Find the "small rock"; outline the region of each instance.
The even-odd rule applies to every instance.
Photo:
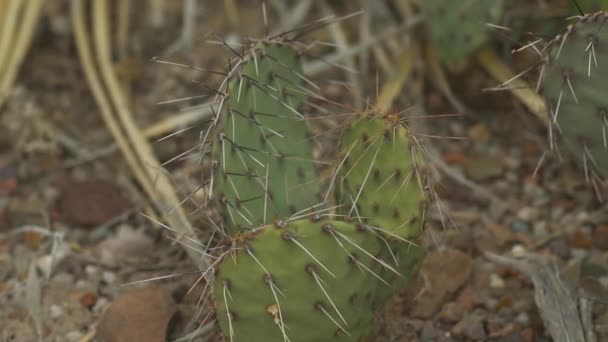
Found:
[[[484,181],[494,179],[503,175],[505,166],[502,159],[489,156],[470,156],[464,164],[464,170],[469,178],[475,181]]]
[[[164,342],[166,338],[169,322],[178,309],[169,291],[165,289],[157,287],[147,287],[134,290],[124,293],[114,300],[107,309],[104,314],[99,325],[98,330],[99,337],[106,342],[120,342],[124,341],[137,342]]]
[[[57,319],[62,316],[63,312],[63,309],[58,305],[54,304],[50,306],[49,310],[51,319]]]
[[[68,183],[63,190],[59,199],[59,210],[66,221],[79,226],[92,227],[102,224],[124,213],[130,206],[129,201],[115,185],[105,180],[88,180]]]
[[[526,255],[527,253],[527,251],[525,247],[521,245],[516,245],[512,248],[511,252],[514,257],[522,257]]]
[[[420,340],[423,342],[430,341],[434,341],[439,337],[440,333],[435,327],[434,327],[432,322],[425,322],[420,331]]]
[[[92,311],[97,314],[101,313],[106,308],[109,303],[109,301],[107,298],[103,297],[99,297],[97,301],[94,306],[93,305]]]
[[[525,342],[524,338],[522,337],[521,333],[517,332],[515,332],[508,335],[500,337],[492,341],[499,342]]]
[[[490,275],[490,287],[496,289],[502,289],[505,287],[505,283],[503,279],[498,275],[494,273]]]
[[[89,309],[90,309],[96,304],[97,300],[97,295],[91,292],[86,292],[80,296],[79,301],[82,305]]]
[[[531,328],[527,328],[521,331],[521,335],[524,341],[525,342],[534,342],[535,340],[535,334],[533,329]]]
[[[567,260],[571,257],[570,248],[565,240],[561,238],[558,238],[551,241],[548,246],[550,251],[554,254],[559,257],[563,260]]]
[[[529,233],[530,231],[530,225],[526,222],[519,219],[514,219],[511,223],[511,227],[514,232],[519,233]]]
[[[455,302],[449,302],[443,306],[439,315],[439,318],[447,322],[456,322],[460,321],[463,317],[465,313],[459,305]]]
[[[70,254],[69,246],[62,244],[55,252],[50,254],[39,257],[36,261],[36,266],[46,277],[50,277],[52,272],[57,266],[61,262]]]
[[[428,318],[435,314],[449,297],[458,291],[466,282],[472,273],[473,263],[472,258],[468,255],[458,250],[450,249],[435,251],[428,254],[423,261],[417,280],[420,285],[424,289],[417,298],[411,312],[412,316],[424,318]]]
[[[608,250],[608,224],[600,224],[594,229],[593,234],[593,245],[597,248],[603,250]]]
[[[101,260],[105,263],[112,265],[116,264],[122,260],[129,258],[135,258],[149,255],[155,244],[153,239],[145,233],[144,229],[136,229],[127,225],[121,225],[115,235],[110,236],[101,242],[98,247]]]
[[[476,341],[482,341],[486,339],[487,335],[483,322],[484,320],[484,315],[481,313],[473,313],[462,320],[455,325],[452,329],[452,333],[457,336],[463,336]]]
[[[531,207],[523,207],[518,211],[516,215],[518,219],[519,219],[526,222],[530,222],[534,221],[540,217],[540,212],[537,208]]]
[[[569,245],[573,248],[588,249],[592,247],[593,246],[593,242],[589,234],[585,232],[580,229],[577,229],[568,238]]]
[[[529,315],[525,312],[521,312],[516,316],[514,321],[523,327],[526,327],[530,325],[530,319]]]
[[[76,342],[81,341],[84,335],[82,332],[78,331],[71,331],[65,335],[65,339],[70,342]]]
[[[489,141],[491,137],[491,133],[487,126],[485,124],[481,123],[477,123],[468,130],[468,136],[475,142],[480,143],[484,143]]]
[[[15,165],[6,163],[6,165],[0,158],[0,195],[7,196],[14,192],[17,188],[18,184],[17,172],[17,168]]]
[[[99,270],[99,268],[93,265],[87,265],[85,268],[85,272],[89,278],[93,278],[97,277]]]
[[[107,284],[111,284],[115,282],[116,278],[116,274],[112,272],[108,271],[104,271],[102,274],[102,278],[105,283]]]

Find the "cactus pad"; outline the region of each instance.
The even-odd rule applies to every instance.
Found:
[[[430,31],[431,40],[437,49],[441,60],[446,63],[458,63],[485,43],[487,39],[487,28],[485,24],[496,22],[502,14],[504,4],[504,0],[464,0],[460,1],[448,0],[423,0],[422,4]]]
[[[359,119],[344,131],[339,149],[337,171],[335,177],[338,201],[342,206],[342,213],[361,221],[384,238],[385,247],[380,255],[399,271],[400,276],[396,276],[384,269],[380,271],[380,276],[391,284],[391,289],[384,286],[378,288],[374,301],[374,307],[379,306],[397,290],[403,288],[416,272],[423,256],[423,249],[419,246],[427,200],[423,175],[423,160],[408,130],[395,115],[387,115],[383,117],[367,117]]]
[[[382,118],[363,118],[356,121],[344,131],[338,152],[338,164],[335,181],[337,189],[338,201],[342,206],[343,214],[352,217],[359,217],[365,224],[376,227],[406,239],[419,236],[422,228],[422,216],[426,203],[425,186],[421,174],[423,165],[420,153],[411,139],[408,129],[400,123],[398,118],[392,115]]]
[[[301,220],[288,223],[280,223],[251,231],[239,236],[232,254],[227,254],[218,269],[214,288],[218,320],[225,335],[233,341],[292,341],[356,341],[370,332],[373,318],[372,304],[379,279],[377,275],[380,269],[386,269],[386,263],[376,257],[384,247],[380,239],[361,225],[351,223],[327,220]]]
[[[608,176],[608,150],[607,146],[608,130],[608,73],[608,14],[603,11],[583,17],[573,24],[562,34],[556,37],[548,46],[548,62],[545,68],[544,91],[554,121],[566,147],[581,163],[586,171],[596,170],[603,176]]]
[[[226,230],[232,235],[245,227],[258,226],[311,207],[318,203],[319,184],[317,171],[313,162],[313,146],[308,136],[307,122],[301,113],[307,99],[301,67],[297,54],[290,47],[274,43],[261,43],[239,62],[229,75],[228,98],[224,102],[218,128],[219,132],[214,143],[214,155],[217,163],[212,194],[220,201]]]

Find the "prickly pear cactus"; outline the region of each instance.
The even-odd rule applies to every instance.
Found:
[[[386,115],[382,117],[366,117],[360,119],[344,130],[339,149],[338,165],[334,181],[337,188],[338,201],[342,206],[342,214],[360,221],[384,239],[387,248],[383,249],[381,256],[390,262],[400,272],[399,276],[382,269],[380,276],[391,284],[391,287],[379,286],[374,301],[375,306],[380,305],[396,291],[404,287],[416,272],[423,256],[423,249],[419,246],[424,220],[424,215],[428,198],[425,189],[424,164],[421,154],[408,130],[395,115]]]
[[[487,39],[487,28],[486,23],[496,23],[500,18],[503,12],[504,0],[463,0],[459,1],[449,0],[424,0],[421,1],[430,32],[431,39],[442,61],[446,63],[458,63],[484,44]]]
[[[342,213],[350,217],[358,218],[367,225],[375,227],[389,234],[405,239],[417,237],[421,234],[423,214],[426,205],[425,184],[422,176],[423,164],[420,152],[407,129],[399,120],[398,116],[388,115],[383,117],[365,117],[354,122],[343,133],[338,155],[338,164],[334,181]]]
[[[224,217],[225,228],[231,236],[243,228],[258,226],[312,207],[318,203],[319,183],[313,159],[313,146],[308,136],[307,123],[302,113],[307,99],[301,67],[297,54],[289,46],[266,42],[255,47],[246,56],[239,60],[228,77],[228,97],[223,104],[216,140],[214,144],[214,155],[217,162],[212,193],[219,201]]]
[[[282,222],[251,231],[237,237],[232,254],[226,255],[218,268],[214,288],[217,310],[217,317],[226,336],[232,341],[264,342],[269,341],[356,341],[370,332],[373,318],[372,304],[378,282],[382,282],[377,274],[383,269],[389,270],[387,263],[377,257],[385,247],[372,231],[359,224],[319,219],[294,221],[289,223]]]
[[[608,130],[608,49],[608,13],[599,12],[584,17],[568,27],[564,33],[556,37],[547,47],[548,56],[543,83],[544,91],[553,120],[565,146],[580,162],[588,175],[595,171],[604,176],[608,176],[608,150],[607,146]]]

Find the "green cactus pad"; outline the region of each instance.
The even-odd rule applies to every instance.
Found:
[[[368,334],[372,326],[373,316],[372,304],[379,279],[376,274],[387,264],[376,257],[384,246],[374,233],[357,224],[328,220],[302,220],[284,224],[271,225],[239,236],[236,249],[224,258],[217,271],[214,289],[217,317],[224,334],[233,341],[263,342],[272,341],[358,341],[360,337]]]
[[[603,11],[587,16],[570,25],[565,33],[556,37],[548,46],[549,61],[545,67],[544,91],[554,122],[565,146],[587,171],[596,170],[603,176],[608,176],[608,150],[607,146],[608,130],[608,49],[608,14]]]
[[[307,123],[301,113],[307,99],[301,67],[297,54],[290,47],[273,43],[263,43],[253,50],[231,72],[228,98],[223,105],[221,119],[218,125],[219,132],[214,143],[214,154],[217,164],[213,189],[213,194],[221,204],[226,229],[231,235],[246,227],[255,227],[312,207],[319,202],[319,189],[318,174],[313,161],[313,145],[308,136]]]
[[[410,138],[409,130],[396,117],[374,118],[365,117],[356,121],[344,131],[340,144],[337,163],[339,164],[335,177],[336,191],[342,214],[352,217],[357,217],[366,224],[406,239],[418,237],[421,233],[423,212],[426,205],[425,185],[421,174],[424,166],[420,153]]]
[[[486,23],[496,23],[500,18],[503,12],[504,0],[463,0],[459,1],[449,0],[423,0],[422,3],[425,15],[430,31],[430,35],[434,45],[437,50],[441,60],[446,63],[456,63],[460,62],[486,42],[487,38],[487,28]]]
[[[383,259],[388,260],[401,275],[397,277],[386,270],[380,270],[380,276],[391,284],[391,287],[379,286],[374,301],[374,307],[378,307],[397,291],[403,288],[417,271],[424,252],[419,242],[424,222],[424,216],[427,200],[424,181],[422,175],[424,163],[406,127],[400,123],[398,117],[390,115],[380,118],[360,118],[344,131],[340,144],[337,163],[339,163],[335,177],[336,192],[342,213],[362,222],[383,237],[386,246],[380,255]]]

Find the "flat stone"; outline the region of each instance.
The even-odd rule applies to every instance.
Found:
[[[158,287],[149,287],[132,290],[122,294],[112,302],[105,312],[99,325],[98,331],[98,335],[101,340],[105,342],[120,342],[124,341],[137,342],[162,342],[166,341],[169,323],[177,310],[177,306],[168,290]]]

